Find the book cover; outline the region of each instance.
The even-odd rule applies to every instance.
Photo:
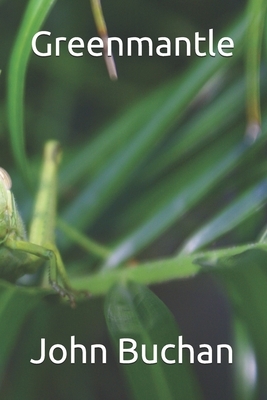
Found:
[[[266,398],[267,336],[266,208],[267,192],[266,167],[266,3],[262,0],[209,1],[104,1],[2,0],[0,18],[0,70],[0,397],[4,400],[118,400],[173,400],[261,400]]]

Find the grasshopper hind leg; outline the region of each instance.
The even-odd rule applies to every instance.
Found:
[[[81,291],[76,289],[72,287],[69,281],[67,273],[60,254],[57,248],[54,245],[51,251],[55,254],[56,260],[56,269],[53,269],[54,265],[50,264],[51,268],[49,272],[49,279],[50,283],[54,290],[58,293],[63,297],[68,297],[71,307],[75,307],[75,298],[81,296],[90,297],[90,293],[85,290]],[[57,275],[59,275],[62,282],[63,286],[60,286],[57,281]]]

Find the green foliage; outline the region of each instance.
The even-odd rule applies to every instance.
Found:
[[[1,342],[0,376],[1,381],[3,381],[6,366],[14,345],[20,333],[22,325],[26,317],[37,305],[44,294],[42,291],[32,290],[19,290],[11,285],[1,281],[1,306],[0,310],[2,323],[1,325],[0,334],[2,339]]]
[[[92,299],[81,301],[75,311],[60,303],[55,295],[38,287],[39,277],[25,277],[20,287],[2,282],[0,289],[1,346],[0,357],[0,393],[2,399],[131,399],[163,398],[176,399],[241,399],[249,382],[248,400],[267,395],[263,384],[266,374],[266,299],[266,156],[267,122],[264,77],[266,58],[260,56],[264,28],[265,2],[250,0],[248,7],[206,0],[168,3],[129,1],[127,5],[119,0],[102,5],[111,36],[193,37],[193,32],[202,31],[205,36],[212,20],[217,24],[216,37],[229,36],[235,41],[234,57],[215,57],[197,58],[117,57],[119,80],[115,83],[108,80],[103,60],[88,57],[72,58],[64,47],[60,57],[39,58],[31,53],[31,37],[40,29],[52,30],[52,36],[81,36],[85,40],[96,35],[89,2],[55,2],[42,0],[1,2],[1,34],[7,39],[1,46],[2,94],[0,105],[0,163],[12,176],[14,193],[24,219],[28,224],[33,198],[31,190],[36,187],[43,145],[48,138],[58,139],[62,144],[64,157],[59,177],[59,219],[57,237],[60,251],[74,287],[91,291]],[[204,325],[199,314],[203,308],[213,322],[208,327],[210,335],[201,342],[217,344],[216,326],[222,326],[222,342],[230,343],[234,349],[234,366],[217,371],[205,370],[209,383],[203,377],[203,370],[184,364],[150,366],[141,362],[127,366],[119,365],[115,356],[119,337],[129,336],[141,343],[165,345],[174,342],[180,332],[197,344]],[[45,337],[50,346],[60,342],[68,348],[71,334],[82,344],[104,343],[108,350],[107,365],[96,364],[66,363],[56,366],[48,360],[40,366],[31,365],[29,359],[38,357],[41,337]],[[259,116],[259,93],[262,94],[262,134],[252,141],[250,110]],[[248,350],[256,361],[258,371],[253,380],[245,375]],[[169,299],[170,280],[175,282],[175,298]],[[217,303],[207,288],[210,284],[221,299]],[[163,284],[152,288],[166,304],[144,285]],[[195,310],[191,309],[200,290],[200,299]],[[223,385],[221,390],[211,384],[212,380]],[[227,311],[225,316],[221,316],[221,303]],[[3,81],[7,81],[7,94],[3,91]],[[178,328],[168,308],[172,311],[178,322]],[[205,283],[198,287],[199,275]],[[112,352],[111,339],[116,342]],[[243,360],[244,371],[238,361]]]
[[[180,333],[175,325],[174,318],[164,304],[148,289],[140,285],[131,283],[126,286],[122,285],[114,286],[106,298],[106,320],[116,348],[118,348],[119,340],[129,338],[136,341],[137,345],[138,359],[134,364],[125,364],[125,370],[132,388],[134,396],[138,398],[140,392],[147,393],[147,399],[160,399],[164,398],[169,399],[186,397],[192,399],[200,399],[199,394],[196,388],[196,384],[195,379],[189,366],[185,361],[184,364],[167,365],[160,358],[161,349],[168,343],[177,344],[177,338]],[[157,344],[157,362],[152,364],[148,367],[141,359],[142,356],[141,345],[146,347],[145,357],[149,360],[153,360],[153,353],[152,348]],[[124,359],[131,359],[133,354],[130,354],[130,358],[124,355]]]

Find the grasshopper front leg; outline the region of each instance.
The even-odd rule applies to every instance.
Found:
[[[62,279],[64,286],[64,288],[60,286],[57,282],[57,273],[61,269],[57,266],[60,264],[57,259],[56,253],[55,251],[36,244],[25,241],[20,241],[9,238],[5,240],[5,247],[13,251],[21,251],[27,253],[28,255],[32,255],[32,257],[28,256],[27,261],[28,268],[28,272],[35,272],[36,268],[39,263],[37,257],[42,258],[49,261],[49,281],[54,290],[58,293],[63,297],[68,296],[71,306],[74,307],[75,303],[73,292],[69,283],[68,282],[66,273],[63,273],[64,278]],[[60,267],[64,267],[62,262]]]

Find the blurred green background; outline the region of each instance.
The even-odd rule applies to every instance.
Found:
[[[86,137],[95,135],[99,128],[115,118],[136,101],[149,93],[152,89],[177,76],[194,62],[194,57],[142,57],[116,57],[119,80],[115,83],[108,79],[104,61],[100,58],[94,58],[86,54],[80,58],[71,57],[64,46],[61,57],[41,58],[32,54],[27,75],[25,104],[27,123],[27,146],[34,154],[41,149],[45,140],[55,136],[64,142],[64,146],[78,146]],[[166,36],[171,39],[178,36],[185,36],[192,40],[196,31],[206,36],[208,28],[213,28],[217,37],[244,7],[245,1],[228,1],[214,5],[213,1],[186,1],[170,1],[164,4],[156,1],[123,3],[115,2],[102,2],[110,36],[117,36],[124,39],[130,36],[149,36],[156,42],[158,36]],[[79,36],[85,40],[97,35],[89,1],[75,4],[67,0],[56,2],[43,28],[52,32],[53,38],[60,36],[72,37]],[[2,109],[4,109],[7,67],[11,51],[27,1],[8,2],[1,0],[1,11],[1,64],[2,76],[1,81]],[[8,140],[7,129],[2,118],[1,139]]]
[[[152,93],[166,84],[165,92],[198,63],[197,57],[115,57],[119,78],[116,83],[109,80],[103,59],[90,57],[86,54],[81,58],[70,57],[65,48],[60,57],[40,58],[32,54],[28,67],[25,91],[25,127],[27,152],[34,168],[39,165],[44,142],[53,137],[61,142],[64,152],[62,181],[70,163],[102,130]],[[193,97],[181,119],[174,117],[166,130],[167,134],[154,143],[154,147],[129,174],[129,178],[115,196],[111,196],[91,223],[77,225],[96,240],[108,246],[115,246],[136,229],[164,203],[167,190],[172,194],[179,170],[188,172],[183,174],[181,185],[186,185],[197,176],[198,168],[214,154],[212,163],[216,164],[216,159],[231,152],[238,143],[242,143],[246,124],[244,85],[244,58],[240,57],[238,61],[218,69],[218,73],[198,97]],[[104,318],[102,298],[93,298],[80,304],[75,312],[57,304],[52,306],[46,301],[40,303],[18,328],[2,380],[1,395],[4,400],[27,399],[131,399],[123,372],[116,363]],[[196,31],[205,36],[211,27],[217,37],[224,36],[227,29],[245,9],[246,1],[193,0],[181,1],[114,1],[102,4],[110,36],[125,38],[132,36],[150,36],[155,42],[158,36],[174,37],[185,36],[193,40]],[[182,214],[129,258],[138,255],[138,260],[155,259],[174,255],[192,235],[206,223],[264,179],[266,170],[265,147],[258,146],[243,159],[235,163],[213,183],[212,188],[195,202]],[[151,287],[171,311],[188,343],[197,346],[202,344],[234,343],[231,304],[220,281],[211,274],[201,274],[193,279],[177,281]],[[13,190],[25,222],[29,222],[33,198],[15,165],[10,146],[6,109],[8,64],[12,48],[27,2],[20,0],[2,1],[0,17],[1,56],[0,153],[1,165],[9,171],[13,179]],[[68,346],[70,335],[76,335],[78,342],[89,346],[93,342],[107,345],[109,358],[107,365],[53,365],[49,362],[37,367],[30,365],[28,359],[37,354],[41,337],[46,337],[49,344],[62,343]],[[253,382],[244,395],[236,382],[235,366],[213,364],[193,367],[205,400],[264,399],[266,394],[260,375],[257,390]],[[42,28],[52,32],[53,36],[82,37],[85,41],[97,35],[89,1],[58,0]],[[221,122],[214,119],[214,132],[181,155],[179,160],[157,171],[158,160],[170,151],[179,132],[187,132],[190,122],[196,120],[209,111],[214,102],[222,98],[221,111],[236,94],[236,100]],[[263,201],[249,200],[250,208],[230,230],[231,218],[227,221],[229,227],[207,242],[213,248],[256,241],[265,225],[267,207],[261,207],[266,197],[266,189],[264,185]],[[62,234],[58,233],[64,259],[72,274],[77,270],[96,269],[96,258],[89,259],[78,247],[67,247]],[[77,181],[66,184],[61,191],[59,206],[62,214],[93,177],[95,172],[87,169]],[[108,153],[103,156],[103,164],[121,145],[114,140]],[[146,392],[140,392],[139,399],[153,399],[149,387]],[[243,373],[240,385],[243,389],[247,377]],[[261,67],[264,75],[266,54]],[[228,89],[230,94],[227,100],[223,97]]]

